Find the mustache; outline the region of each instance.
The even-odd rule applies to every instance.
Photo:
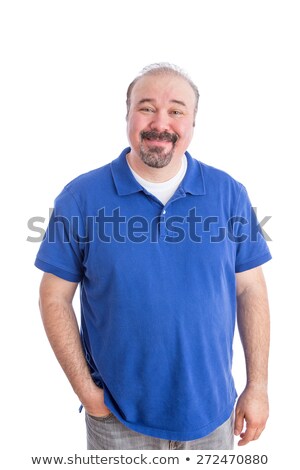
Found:
[[[174,144],[176,143],[179,137],[176,133],[170,133],[166,131],[162,132],[161,133],[154,130],[152,131],[143,131],[140,133],[141,139],[145,139],[161,141],[166,141],[171,142]]]

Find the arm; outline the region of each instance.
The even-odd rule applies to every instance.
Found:
[[[236,274],[237,296],[237,319],[240,336],[244,351],[246,364],[247,380],[246,388],[239,398],[236,406],[235,427],[235,435],[240,435],[241,439],[237,445],[244,445],[258,438],[264,429],[268,418],[269,409],[268,404],[267,384],[268,378],[268,363],[270,332],[270,326],[268,300],[266,286],[261,266],[241,273]],[[246,428],[243,433],[244,419],[246,423]]]
[[[49,341],[59,362],[71,384],[75,392],[88,413],[94,416],[103,416],[109,414],[109,409],[104,405],[103,390],[96,386],[92,378],[84,356],[77,321],[72,305],[72,301],[77,287],[77,283],[69,282],[51,274],[45,273],[42,279],[40,290],[40,309],[43,322]]]

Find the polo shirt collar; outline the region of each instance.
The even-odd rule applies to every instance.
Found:
[[[113,178],[117,191],[120,196],[132,194],[143,190],[143,188],[134,177],[128,165],[126,155],[131,151],[130,147],[126,147],[120,155],[119,157],[111,162],[111,169]],[[181,183],[181,187],[185,193],[189,193],[195,195],[202,195],[206,194],[203,172],[201,163],[197,160],[191,157],[190,153],[186,152],[185,153],[187,160],[187,168],[186,173]]]
[[[183,190],[188,193],[195,195],[205,195],[206,193],[204,177],[203,172],[203,168],[201,162],[195,159],[187,152],[185,153],[187,160],[187,170],[181,184]]]

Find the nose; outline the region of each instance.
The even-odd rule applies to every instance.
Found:
[[[150,124],[150,129],[159,132],[169,131],[170,122],[168,113],[165,113],[161,111],[157,111],[153,116],[153,117]]]

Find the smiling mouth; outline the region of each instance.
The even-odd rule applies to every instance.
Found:
[[[148,142],[158,146],[167,144],[171,144],[173,143],[169,140],[165,140],[149,139],[147,138],[144,140],[148,141]]]

